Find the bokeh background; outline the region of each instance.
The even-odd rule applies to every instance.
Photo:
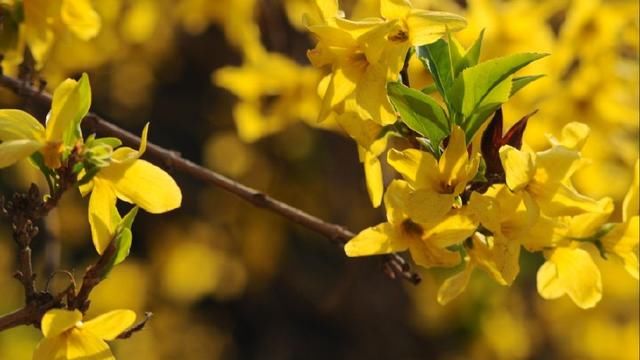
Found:
[[[129,340],[112,342],[113,350],[122,359],[639,359],[639,285],[619,266],[600,260],[604,286],[603,301],[593,310],[580,310],[569,299],[542,301],[535,289],[535,273],[542,256],[522,255],[522,273],[511,288],[501,287],[477,271],[465,293],[446,307],[436,304],[436,291],[448,272],[422,271],[423,283],[416,287],[384,277],[379,258],[347,260],[341,250],[322,237],[216,189],[175,173],[184,195],[183,208],[160,216],[140,214],[135,224],[132,256],[93,292],[89,316],[117,308],[131,308],[141,315],[147,310],[156,314],[146,328]],[[85,43],[69,35],[59,37],[41,74],[50,90],[63,79],[87,71],[91,77],[94,111],[136,134],[151,121],[150,140],[322,218],[358,231],[383,219],[383,212],[370,207],[355,144],[329,124],[319,128],[314,122],[319,103],[315,89],[322,72],[309,67],[305,52],[314,42],[304,31],[302,17],[313,0],[113,0],[93,2],[104,24],[98,38]],[[536,149],[546,146],[545,133],[555,133],[570,121],[586,122],[593,130],[584,152],[593,161],[575,179],[580,190],[594,197],[611,196],[619,203],[630,186],[638,150],[639,106],[639,1],[612,0],[412,1],[418,7],[451,11],[467,16],[470,27],[456,36],[468,45],[482,29],[486,30],[483,57],[488,58],[523,51],[549,52],[553,55],[531,66],[527,73],[547,75],[518,94],[505,109],[506,122],[513,122],[535,109],[541,110],[529,124],[525,140]],[[80,275],[95,258],[86,217],[87,200],[69,192],[58,209],[48,218],[34,248],[41,284],[46,280],[43,245],[46,236],[60,239],[60,267]],[[23,290],[11,276],[14,268],[14,248],[7,223],[0,223],[0,313],[20,307]],[[0,359],[28,359],[41,335],[37,329],[22,327],[0,333]],[[0,188],[5,195],[40,179],[27,162],[0,173]],[[352,19],[379,15],[377,0],[341,1],[342,7]],[[411,62],[411,85],[421,87],[430,81],[420,64]],[[31,104],[2,90],[0,100],[2,107],[30,108]]]

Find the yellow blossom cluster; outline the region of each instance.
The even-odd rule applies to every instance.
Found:
[[[365,164],[369,193],[375,207],[382,201],[382,174],[378,156],[386,152],[387,162],[403,179],[391,181],[383,197],[388,221],[362,231],[344,249],[350,257],[409,251],[415,263],[426,268],[462,266],[462,270],[444,282],[438,293],[438,302],[447,303],[465,289],[474,268],[483,269],[502,285],[511,285],[519,272],[520,251],[522,247],[531,252],[543,252],[547,260],[538,271],[538,292],[548,300],[567,294],[579,307],[594,307],[602,297],[602,281],[592,256],[612,257],[621,261],[632,276],[638,278],[638,209],[625,209],[622,223],[606,223],[614,208],[611,198],[593,199],[578,192],[572,182],[573,174],[586,164],[581,152],[590,131],[586,125],[572,121],[563,128],[559,139],[549,135],[550,148],[537,152],[521,145],[528,115],[503,136],[501,104],[539,76],[513,77],[513,73],[542,56],[525,53],[478,63],[483,35],[466,51],[449,34],[448,43],[438,38],[464,27],[465,20],[452,14],[412,9],[408,1],[380,0],[380,18],[348,20],[335,2],[317,2],[317,11],[306,17],[307,27],[319,42],[308,54],[313,65],[330,71],[318,86],[322,101],[319,121],[332,117],[358,142]],[[388,84],[402,79],[401,72],[412,47],[430,72],[441,99],[434,99],[421,93]],[[413,139],[402,148],[386,150],[388,134]],[[624,206],[633,205],[638,190],[632,186]],[[397,132],[399,122],[409,126],[410,133]],[[487,127],[489,114],[497,112]]]

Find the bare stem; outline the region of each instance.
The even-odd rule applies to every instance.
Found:
[[[341,246],[354,236],[354,233],[339,225],[327,222],[290,205],[277,200],[255,189],[251,188],[181,157],[178,152],[166,149],[154,144],[148,143],[147,150],[145,154],[168,167],[211,185],[218,187],[235,195],[257,207],[267,209],[326,237]],[[107,136],[115,136],[122,140],[124,144],[136,148],[140,143],[139,137],[105,120],[94,113],[89,113],[83,121],[83,125],[89,129]],[[30,96],[42,106],[51,107],[51,95],[9,76],[3,75],[0,78],[0,86],[7,88],[21,96]],[[384,272],[392,278],[401,278],[417,285],[420,281],[419,275],[411,271],[409,264],[398,254],[384,255],[385,261],[383,268]]]

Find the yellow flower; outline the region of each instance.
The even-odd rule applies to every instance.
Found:
[[[335,17],[333,22],[308,26],[308,30],[319,40],[317,46],[308,52],[308,56],[313,65],[317,67],[331,66],[331,73],[321,80],[318,91],[323,100],[318,120],[321,122],[325,120],[334,112],[355,111],[363,118],[370,119],[380,124],[389,124],[395,122],[396,116],[386,94],[386,83],[396,77],[402,66],[407,48],[395,47],[385,39],[394,23],[385,22],[380,19],[368,19],[364,21],[351,21]],[[349,99],[355,101],[344,102]]]
[[[388,19],[370,18],[359,21],[351,21],[342,18],[335,2],[329,1],[317,0],[317,14],[308,17],[308,29],[318,40],[318,45],[307,53],[314,66],[320,67],[331,65],[331,73],[320,83],[319,92],[324,101],[318,121],[323,121],[333,112],[356,111],[363,119],[371,119],[377,123],[384,125],[395,122],[396,116],[386,94],[386,82],[396,80],[404,62],[406,54],[411,45],[421,45],[435,41],[446,33],[447,26],[452,31],[461,29],[465,24],[464,18],[453,14],[432,12],[412,9],[408,2],[397,2],[387,1],[382,3],[382,14]],[[344,101],[352,98],[351,102]]]
[[[420,266],[429,267],[439,266],[444,267],[454,266],[460,262],[460,256],[458,252],[448,250],[447,247],[459,244],[474,232],[477,226],[464,210],[444,210],[445,214],[434,214],[438,221],[423,223],[417,222],[415,218],[427,218],[426,214],[433,214],[433,210],[428,203],[422,203],[422,207],[409,207],[409,200],[414,191],[407,182],[400,180],[394,180],[387,189],[384,199],[388,221],[362,231],[345,245],[345,253],[350,257],[382,254],[409,250],[414,261]]]
[[[581,308],[589,308],[595,306],[600,300],[602,296],[602,285],[601,274],[592,257],[597,255],[597,250],[593,243],[601,230],[602,226],[613,210],[613,201],[609,198],[603,198],[594,207],[593,212],[585,212],[572,217],[567,216],[548,219],[545,223],[533,225],[531,237],[540,232],[540,228],[549,228],[548,233],[555,238],[551,248],[547,245],[544,254],[547,260],[538,270],[537,281],[538,292],[544,299],[553,299],[558,298],[566,294]]]
[[[587,132],[582,131],[577,133],[570,132],[571,147],[567,147],[568,144],[553,142],[550,149],[535,153],[524,150],[519,150],[508,145],[501,147],[500,156],[505,172],[507,186],[514,192],[523,192],[523,196],[530,196],[537,203],[544,214],[551,216],[575,215],[585,212],[597,212],[599,207],[598,202],[577,192],[571,183],[571,177],[584,163],[579,150],[584,141],[580,136],[586,136]],[[575,127],[574,123],[566,125],[565,129]]]
[[[623,201],[622,218],[623,222],[620,224],[614,224],[612,229],[600,239],[606,253],[612,254],[622,261],[626,269],[635,279],[639,279],[639,271],[638,250],[640,239],[640,220],[638,207],[638,203],[640,160],[636,160],[634,171],[634,179]]]
[[[603,236],[600,240],[606,253],[612,254],[623,263],[626,271],[635,279],[639,279],[639,272],[638,249],[640,234],[639,228],[640,222],[640,217],[637,215],[631,217],[622,223],[614,225],[610,232]]]
[[[411,186],[416,190],[410,202],[410,207],[423,206],[423,203],[428,203],[430,208],[434,209],[434,214],[428,214],[429,218],[416,218],[419,222],[436,221],[432,216],[438,213],[444,214],[453,204],[456,197],[462,193],[466,185],[476,174],[479,164],[479,154],[469,156],[464,132],[459,126],[454,126],[447,146],[439,161],[430,153],[414,149],[409,149],[402,151],[390,150],[388,154],[388,161],[391,166],[396,169]]]
[[[600,272],[588,251],[580,247],[573,246],[571,247],[561,247],[545,252],[545,256],[547,260],[539,269],[537,275],[537,288],[540,295],[546,299],[556,299],[566,294],[581,308],[585,309],[593,307],[599,302],[602,296],[602,281]]]
[[[68,79],[61,83],[55,90],[53,96],[52,107],[47,117],[46,128],[41,125],[36,119],[24,111],[11,109],[0,110],[0,162],[0,168],[11,166],[17,161],[27,157],[38,151],[42,154],[46,165],[51,168],[57,168],[61,166],[61,157],[64,151],[70,149],[77,141],[81,141],[80,122],[89,110],[91,101],[91,91],[88,76],[84,73],[79,81]]]
[[[109,347],[105,341],[113,340],[135,322],[136,316],[132,310],[115,310],[101,315],[83,323],[83,315],[77,310],[52,309],[45,313],[41,321],[41,327],[44,337],[38,345],[33,355],[33,360],[63,360],[98,359],[102,360],[115,359]]]
[[[367,190],[370,199],[374,207],[378,207],[382,203],[383,187],[383,179],[382,166],[379,157],[387,148],[387,137],[385,136],[375,141],[374,141],[369,150],[361,146],[358,146],[359,161],[363,164]]]
[[[99,31],[101,26],[101,21],[99,16],[92,7],[90,0],[63,0],[60,2],[45,0],[23,0],[24,18],[24,38],[32,53],[38,67],[40,67],[51,47],[55,38],[55,22],[59,21],[72,33],[79,38],[86,41],[95,37]]]
[[[489,189],[485,196],[474,192],[471,197],[469,204],[469,209],[487,231],[487,235],[478,241],[474,240],[473,245],[468,251],[472,258],[489,272],[497,282],[503,285],[511,285],[519,271],[520,246],[530,235],[530,229],[539,217],[535,207],[528,203],[521,195],[512,193],[504,185],[498,185]]]
[[[180,189],[171,176],[160,168],[144,160],[140,159],[146,148],[148,124],[143,131],[140,149],[136,151],[128,147],[120,147],[113,152],[110,165],[100,170],[88,184],[80,187],[81,194],[86,195],[91,192],[88,210],[93,242],[98,253],[102,254],[111,241],[116,229],[118,222],[113,220],[116,216],[114,212],[117,199],[137,205],[148,212],[156,214],[166,212],[177,208],[181,205],[182,195]]]
[[[382,16],[388,20],[398,20],[398,26],[388,37],[390,41],[401,42],[406,42],[414,46],[419,46],[431,43],[437,40],[444,35],[448,31],[453,32],[461,30],[466,26],[466,20],[461,16],[455,14],[443,12],[422,10],[413,8],[409,0],[380,0],[380,11]]]
[[[484,234],[478,232],[473,235],[469,244],[465,243],[467,252],[465,268],[447,279],[441,286],[438,292],[438,303],[445,305],[464,291],[474,270],[480,268],[489,274],[497,282],[502,285],[508,286],[512,284],[519,272],[520,247],[527,237],[532,236],[531,231],[532,224],[537,220],[538,215],[533,206],[528,206],[520,195],[511,193],[505,186],[494,186],[484,196],[474,192],[471,197],[468,208],[473,218],[482,225]]]

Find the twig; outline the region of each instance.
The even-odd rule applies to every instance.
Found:
[[[45,258],[43,271],[46,277],[51,274],[54,274],[59,267],[60,263],[61,249],[59,235],[59,221],[58,217],[59,215],[57,211],[53,210],[43,222],[42,225],[44,236],[44,242],[45,246],[44,251]]]
[[[269,210],[322,235],[342,246],[356,234],[339,225],[326,222],[299,209],[275,199],[259,191],[244,185],[181,157],[179,153],[164,148],[148,142],[145,154],[175,170],[227,191],[258,207]],[[83,125],[96,132],[109,136],[114,136],[122,140],[124,144],[133,147],[138,147],[140,143],[139,137],[105,120],[94,113],[89,113],[83,121]],[[385,272],[392,278],[402,278],[414,284],[420,283],[420,275],[412,272],[408,263],[398,254],[384,255],[386,265],[384,265]],[[0,78],[0,86],[7,88],[21,96],[31,96],[43,106],[50,107],[51,103],[51,95],[30,86],[26,86],[18,80],[3,74]]]
[[[80,290],[79,290],[77,295],[73,297],[69,301],[68,307],[71,309],[77,309],[84,313],[88,310],[90,304],[89,297],[92,290],[96,286],[103,280],[106,268],[111,262],[112,258],[116,252],[116,248],[112,241],[105,250],[96,263],[88,268],[85,273]]]
[[[144,317],[143,319],[136,324],[130,328],[126,330],[116,337],[116,339],[126,339],[130,338],[133,334],[142,330],[143,330],[149,320],[152,318],[153,314],[152,312],[145,312]]]

